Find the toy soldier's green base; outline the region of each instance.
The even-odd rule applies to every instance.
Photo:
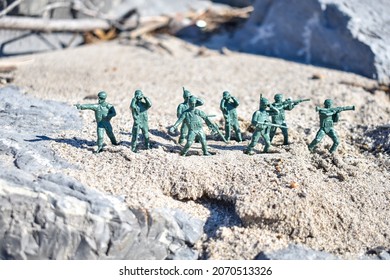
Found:
[[[314,143],[314,141],[308,145],[308,148],[310,152],[314,152],[315,149],[317,145],[317,143]],[[329,150],[330,153],[334,153],[337,150],[338,144],[334,143]]]
[[[131,151],[136,153],[136,152],[140,151],[139,150],[137,146],[137,143],[135,142],[134,144],[132,141],[131,147]],[[151,146],[148,140],[146,141],[145,141],[144,145],[146,150],[151,149]]]
[[[244,154],[252,155],[256,154],[255,153],[253,149],[246,149],[245,151],[244,149]]]

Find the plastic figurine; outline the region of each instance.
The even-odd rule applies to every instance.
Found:
[[[95,153],[101,152],[103,148],[103,144],[104,132],[105,131],[111,141],[112,145],[119,145],[113,133],[111,124],[110,123],[111,118],[115,117],[116,113],[115,109],[113,105],[106,102],[107,95],[105,91],[98,92],[98,104],[75,104],[76,108],[80,110],[91,110],[95,111],[95,117],[97,125],[97,149]]]
[[[327,135],[333,140],[333,144],[329,150],[330,153],[334,153],[339,145],[339,139],[334,128],[334,123],[338,122],[339,118],[339,113],[343,111],[351,110],[355,110],[355,106],[335,107],[332,108],[333,102],[331,99],[326,99],[324,102],[324,108],[316,107],[316,111],[319,112],[320,124],[320,128],[317,133],[315,139],[308,145],[309,151],[313,151],[317,144],[322,140],[325,135]]]
[[[251,141],[248,146],[244,152],[249,155],[256,154],[253,150],[255,146],[258,142],[261,136],[265,140],[265,144],[263,152],[269,152],[270,143],[270,127],[285,127],[281,125],[272,124],[269,118],[270,115],[279,113],[278,109],[273,107],[266,98],[260,97],[260,109],[253,114],[251,123],[255,128]],[[271,110],[267,110],[267,106],[271,108]]]
[[[272,105],[273,107],[278,109],[280,111],[279,112],[271,116],[272,122],[274,124],[281,125],[285,127],[280,127],[281,130],[284,138],[283,145],[287,145],[289,144],[288,137],[288,130],[287,125],[285,119],[285,110],[291,110],[297,105],[302,102],[309,101],[311,100],[309,99],[299,99],[294,101],[290,99],[284,100],[283,99],[283,94],[278,93],[274,97],[275,102]],[[275,127],[271,127],[270,132],[270,139],[271,143],[275,135],[278,128],[278,127],[273,126]]]
[[[236,134],[236,141],[238,142],[242,142],[242,138],[238,120],[236,109],[239,105],[239,102],[236,97],[232,96],[228,91],[224,91],[223,93],[223,97],[220,103],[220,108],[223,114],[225,121],[225,139],[230,142],[230,137],[232,127],[233,128]]]
[[[147,111],[152,105],[150,100],[148,97],[144,96],[141,90],[136,90],[133,98],[131,102],[130,107],[132,113],[133,119],[132,135],[131,146],[131,150],[136,153],[137,149],[137,141],[139,134],[140,129],[144,137],[145,145],[146,150],[151,148],[149,140],[149,136],[148,117]]]
[[[206,140],[206,136],[203,130],[202,119],[206,122],[210,129],[214,129],[214,124],[210,121],[209,117],[201,110],[195,109],[197,102],[198,98],[191,96],[189,100],[189,108],[182,113],[174,125],[170,128],[169,132],[172,134],[183,121],[188,127],[188,132],[187,141],[185,145],[180,154],[184,157],[193,143],[195,139],[199,139],[202,146],[203,155],[212,155],[208,151],[207,143]]]
[[[189,107],[189,103],[188,105],[189,100],[192,95],[190,91],[186,90],[183,86],[183,96],[184,102],[179,104],[177,108],[177,118],[179,118],[183,112],[187,110]],[[188,128],[187,123],[183,122],[180,128],[179,145],[183,145],[188,134]],[[204,104],[204,101],[198,98],[197,99],[195,106],[196,107],[200,106]]]

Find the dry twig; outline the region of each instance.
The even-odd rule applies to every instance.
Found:
[[[24,0],[17,0],[15,1],[8,6],[4,5],[6,6],[3,11],[0,12],[0,17],[3,17],[4,16],[11,11],[16,7],[21,4]]]

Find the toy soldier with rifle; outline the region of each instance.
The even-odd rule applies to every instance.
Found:
[[[271,115],[279,113],[278,109],[273,107],[269,102],[268,99],[264,98],[261,95],[260,102],[260,106],[259,110],[254,113],[252,117],[252,121],[251,123],[255,128],[252,138],[250,143],[244,152],[249,155],[254,155],[255,153],[253,150],[256,145],[261,137],[265,140],[265,144],[263,152],[268,152],[270,145],[270,127],[284,127],[284,126],[271,123],[269,119],[270,113]],[[271,108],[271,110],[267,110],[267,106]]]
[[[302,102],[309,101],[310,101],[310,99],[306,99],[290,100],[292,99],[283,100],[283,95],[279,93],[274,96],[275,101],[272,105],[273,107],[278,109],[279,111],[278,113],[274,114],[271,116],[273,124],[284,126],[285,127],[279,127],[281,129],[284,138],[283,145],[287,145],[289,144],[288,137],[288,130],[287,125],[285,119],[285,110],[291,110],[298,104]],[[270,139],[271,143],[275,135],[278,128],[277,126],[272,126],[270,129]]]
[[[313,151],[317,144],[322,140],[325,135],[327,135],[333,140],[333,144],[329,150],[330,153],[334,153],[339,145],[339,139],[334,128],[334,123],[338,122],[340,112],[350,110],[355,110],[355,106],[336,107],[332,107],[333,103],[332,99],[326,99],[324,102],[324,108],[316,107],[316,111],[319,112],[320,123],[320,127],[315,138],[308,146],[309,150]]]
[[[177,118],[179,118],[183,112],[187,110],[189,107],[189,100],[192,95],[190,91],[186,90],[183,86],[183,97],[184,101],[178,105],[177,110]],[[180,145],[184,145],[185,139],[187,138],[188,132],[188,128],[187,123],[183,122],[180,128],[180,134],[178,142]],[[199,98],[198,97],[196,103],[195,108],[204,104],[203,100]]]

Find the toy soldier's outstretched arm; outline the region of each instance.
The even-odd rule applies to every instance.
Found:
[[[169,132],[173,134],[179,125],[184,121],[185,117],[185,112],[183,112],[175,123],[169,130]]]
[[[93,111],[97,110],[97,105],[95,104],[75,104],[74,107],[75,105],[77,109],[82,110],[95,110]]]

